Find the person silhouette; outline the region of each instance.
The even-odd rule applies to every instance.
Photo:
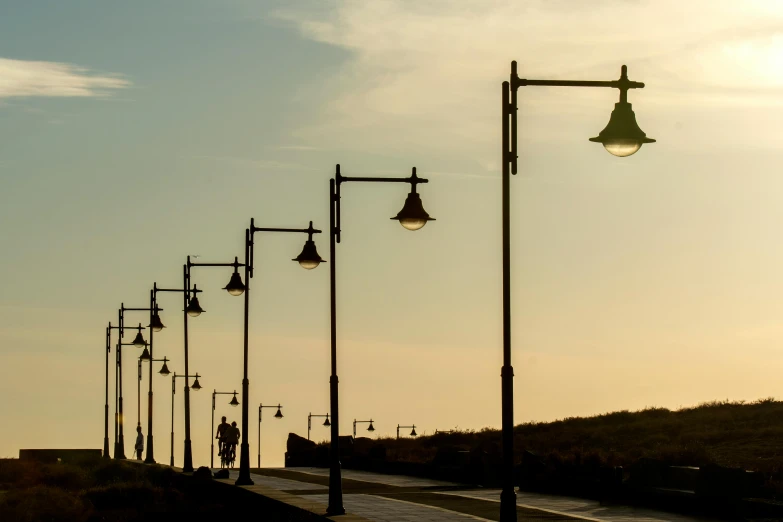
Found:
[[[136,430],[137,434],[136,440],[134,448],[137,456],[137,460],[142,460],[142,454],[144,447],[144,439],[141,426],[137,426]]]
[[[222,454],[223,447],[227,431],[230,427],[225,416],[221,416],[221,422],[217,429],[216,438],[219,441],[218,446],[218,455]]]

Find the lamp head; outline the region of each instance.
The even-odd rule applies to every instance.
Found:
[[[228,403],[232,406],[238,406],[239,404],[238,399],[237,401],[236,393],[234,393],[234,394],[231,401]]]
[[[373,426],[373,422],[371,420],[369,426],[366,430],[372,432],[375,431],[375,430]]]
[[[300,254],[293,260],[298,262],[302,268],[310,270],[316,268],[320,263],[324,261],[318,253],[314,242],[311,238],[307,240]]]
[[[154,332],[160,332],[166,326],[162,322],[159,313],[155,312],[151,318],[149,326]]]
[[[234,296],[238,296],[243,294],[246,288],[237,270],[232,275],[228,284],[224,288],[229,294]]]
[[[415,426],[414,426],[410,434],[412,437],[416,437],[417,435],[416,431],[415,430]]]
[[[648,138],[638,125],[631,104],[624,101],[615,104],[615,108],[612,112],[609,123],[597,136],[588,140],[595,142],[602,143],[607,151],[616,156],[621,157],[630,156],[639,150],[644,143],[654,143],[655,139]]]
[[[329,420],[329,414],[326,415],[326,420],[324,421],[323,426],[331,426],[331,424]]]
[[[199,390],[202,388],[198,380],[198,374],[195,379],[193,384],[191,385],[191,389],[198,391]]]
[[[142,353],[139,358],[142,360],[149,360],[151,356],[150,357],[150,353],[146,345]]]
[[[408,195],[402,209],[396,216],[390,219],[399,221],[402,226],[409,230],[417,230],[425,226],[427,222],[435,219],[430,217],[428,213],[424,210],[420,195],[416,193],[414,188]]]
[[[143,337],[141,331],[141,324],[139,324],[138,331],[135,337],[132,342],[133,345],[138,348],[142,348],[146,346],[146,342]]]
[[[203,313],[204,311],[199,304],[198,297],[194,295],[189,301],[188,305],[186,309],[187,314],[192,317],[196,317]]]
[[[161,375],[166,376],[170,374],[170,372],[167,366],[167,360],[164,356],[164,360],[163,365],[160,371],[159,372]]]
[[[281,411],[281,406],[278,406],[278,408],[276,414],[273,416],[278,419],[283,418],[283,415]]]

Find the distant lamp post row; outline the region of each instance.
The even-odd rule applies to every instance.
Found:
[[[639,150],[643,144],[656,142],[639,129],[631,104],[627,102],[627,90],[645,87],[643,83],[630,81],[627,75],[627,67],[623,64],[619,80],[603,81],[530,80],[520,78],[517,73],[517,63],[512,60],[510,79],[502,84],[501,110],[502,116],[502,278],[503,292],[503,366],[501,371],[502,385],[502,448],[500,521],[505,522],[516,522],[516,495],[513,482],[514,459],[513,454],[513,370],[511,362],[511,338],[510,243],[510,175],[517,173],[518,160],[517,147],[517,92],[520,87],[534,86],[589,87],[615,88],[620,90],[619,102],[615,104],[608,123],[598,136],[588,139],[602,144],[609,153],[621,157],[630,156]]]
[[[171,428],[170,451],[170,466],[174,467],[174,406],[175,384],[176,378],[184,378],[186,375],[177,375],[175,371],[172,376],[172,385],[171,408]],[[190,388],[197,391],[201,389],[201,386],[198,380],[200,376],[197,372],[196,374],[188,377],[194,377],[195,379]]]
[[[375,429],[373,425],[373,421],[372,419],[368,420],[358,420],[354,419],[353,424],[353,437],[356,438],[356,425],[358,424],[365,423],[369,423],[368,429],[366,430],[371,432],[375,431]]]
[[[268,406],[264,406],[263,404],[259,404],[258,413],[258,468],[262,467],[261,466],[261,448],[260,433],[262,418],[262,408],[277,408],[277,411],[274,416],[277,420],[283,418],[283,415],[281,411],[282,406],[279,404],[276,406],[272,405]]]
[[[237,398],[237,393],[235,389],[233,392],[224,392],[213,390],[212,397],[212,416],[211,433],[210,437],[211,441],[210,467],[214,469],[214,457],[215,453],[214,448],[215,432],[214,421],[216,405],[216,395],[231,395],[233,396],[231,400],[228,404],[231,406],[235,407],[240,404]],[[247,434],[242,434],[243,439]]]
[[[400,429],[404,429],[411,428],[410,436],[412,437],[416,437],[417,435],[416,431],[415,430],[415,425],[406,426],[402,426],[398,424],[397,429],[397,434],[396,438],[399,439],[400,437]]]
[[[307,439],[310,440],[310,433],[312,424],[311,419],[315,417],[316,418],[326,418],[322,425],[326,427],[331,426],[328,413],[324,415],[317,415],[310,413],[308,415],[308,424]]]
[[[336,297],[336,243],[340,243],[341,235],[341,219],[340,212],[341,184],[349,182],[394,183],[407,183],[411,185],[411,189],[400,212],[390,219],[399,221],[402,226],[409,230],[417,230],[425,226],[428,221],[434,220],[424,209],[416,187],[420,184],[428,183],[428,179],[418,178],[415,166],[410,177],[388,178],[364,177],[349,177],[341,175],[340,164],[336,165],[335,177],[329,180],[330,231],[330,323],[331,365],[330,388],[330,408],[332,416],[331,428],[329,489],[327,515],[331,516],[344,514],[345,510],[343,505],[339,451],[339,406],[337,366],[337,336],[336,332],[337,322]]]

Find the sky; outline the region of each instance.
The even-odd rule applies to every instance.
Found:
[[[328,228],[328,182],[338,162],[347,176],[407,176],[414,165],[429,182],[418,190],[434,222],[413,233],[389,219],[401,209],[407,188],[396,184],[346,184],[342,192],[342,242],[337,246],[338,358],[341,433],[350,434],[353,419],[374,419],[374,436],[394,436],[397,424],[416,424],[418,433],[500,426],[501,309],[500,86],[516,59],[521,78],[614,81],[626,63],[630,79],[647,85],[628,94],[641,128],[656,141],[629,158],[616,158],[588,140],[606,126],[617,90],[525,87],[519,93],[519,174],[511,180],[512,330],[516,423],[655,407],[675,408],[717,399],[748,400],[781,395],[779,372],[783,359],[783,242],[779,241],[783,190],[783,7],[774,0],[599,0],[588,4],[561,0],[352,1],[144,0],[129,2],[33,0],[0,4],[0,415],[7,427],[0,434],[0,457],[15,457],[20,448],[101,448],[103,444],[105,328],[120,306],[146,307],[151,287],[180,287],[187,254],[202,262],[228,262],[243,254],[244,231],[252,216],[259,227]],[[325,414],[329,407],[329,264],[307,272],[290,260],[301,251],[303,236],[258,234],[250,309],[250,458],[256,462],[258,404],[283,404],[283,420],[266,409],[260,435],[263,466],[282,466],[288,432],[306,435],[308,413]],[[200,373],[203,390],[191,393],[194,465],[209,463],[212,391],[242,390],[242,300],[224,292],[230,269],[194,268],[204,314],[190,321],[190,371]],[[159,295],[165,330],[155,336],[155,357],[167,356],[171,371],[184,372],[182,304],[174,294]],[[153,376],[155,459],[168,463],[171,426],[171,378]],[[124,348],[125,453],[130,454],[137,416],[135,347]],[[175,464],[182,465],[183,397],[180,383],[174,401]],[[216,415],[241,422],[241,411],[219,395]],[[315,237],[320,254],[330,262],[326,233]],[[329,431],[315,423],[312,438],[324,441]],[[127,313],[127,324],[147,322],[143,314]],[[146,435],[146,398],[140,410]]]

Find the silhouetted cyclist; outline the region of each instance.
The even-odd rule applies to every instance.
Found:
[[[218,446],[218,456],[222,455],[222,451],[227,430],[231,427],[226,421],[226,417],[223,416],[219,425],[217,429],[216,438],[219,442]]]

